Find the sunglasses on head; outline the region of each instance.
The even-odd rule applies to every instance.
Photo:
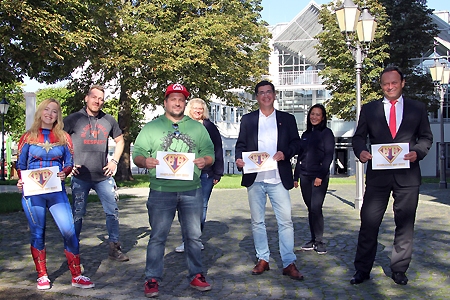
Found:
[[[172,126],[175,131],[174,130],[173,134],[178,137],[180,134],[179,130],[178,129],[179,126],[177,125],[179,124],[173,123]]]

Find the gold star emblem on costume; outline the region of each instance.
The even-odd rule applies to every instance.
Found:
[[[45,149],[47,153],[53,148],[53,144],[51,144],[47,141],[44,141],[46,142],[40,145],[43,149]]]

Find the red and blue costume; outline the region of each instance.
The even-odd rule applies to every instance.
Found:
[[[45,243],[46,213],[47,207],[52,215],[64,239],[64,246],[66,254],[71,257],[79,255],[79,243],[75,233],[75,229],[70,205],[63,180],[62,185],[62,191],[45,194],[22,197],[22,205],[29,224],[31,235],[31,251],[36,264],[36,268],[38,272],[38,277],[46,275],[45,260]],[[63,145],[59,144],[56,137],[50,129],[41,129],[37,140],[31,140],[29,131],[21,137],[18,147],[18,159],[16,167],[20,176],[20,171],[56,166],[68,176],[71,172],[73,167],[73,145],[70,136],[66,134],[67,143]]]

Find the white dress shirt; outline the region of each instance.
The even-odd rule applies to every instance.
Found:
[[[275,154],[277,151],[277,144],[278,134],[277,130],[276,109],[270,115],[266,117],[261,111],[259,111],[258,134],[258,151],[264,151]],[[259,172],[256,177],[255,182],[263,182],[273,184],[277,184],[281,182],[281,180],[278,169]]]

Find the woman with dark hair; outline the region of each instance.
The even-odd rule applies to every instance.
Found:
[[[22,205],[27,218],[30,231],[31,252],[37,273],[37,289],[44,290],[51,288],[51,283],[48,277],[46,262],[45,234],[46,228],[46,213],[47,209],[51,214],[64,239],[64,250],[72,277],[72,286],[82,288],[91,288],[95,286],[89,278],[81,275],[79,248],[79,242],[76,235],[70,204],[66,193],[64,181],[71,172],[73,167],[73,145],[70,136],[63,131],[63,121],[60,103],[53,99],[45,99],[37,108],[32,126],[20,139],[18,146],[18,160],[16,166],[19,176],[17,187],[23,192],[24,183],[20,171],[31,170],[39,174],[41,168],[52,167],[58,167],[57,177],[61,180],[62,190],[53,192],[22,197]],[[43,177],[41,173],[39,178]]]
[[[326,111],[323,105],[319,104],[315,104],[310,109],[307,116],[307,130],[302,134],[301,141],[301,146],[299,150],[296,166],[294,172],[294,187],[297,189],[299,177],[302,196],[308,209],[308,216],[311,235],[311,240],[300,249],[304,250],[314,250],[319,254],[325,254],[327,251],[323,241],[324,221],[322,209],[329,182],[329,169],[333,158],[335,142],[333,133],[327,126],[327,120]]]

